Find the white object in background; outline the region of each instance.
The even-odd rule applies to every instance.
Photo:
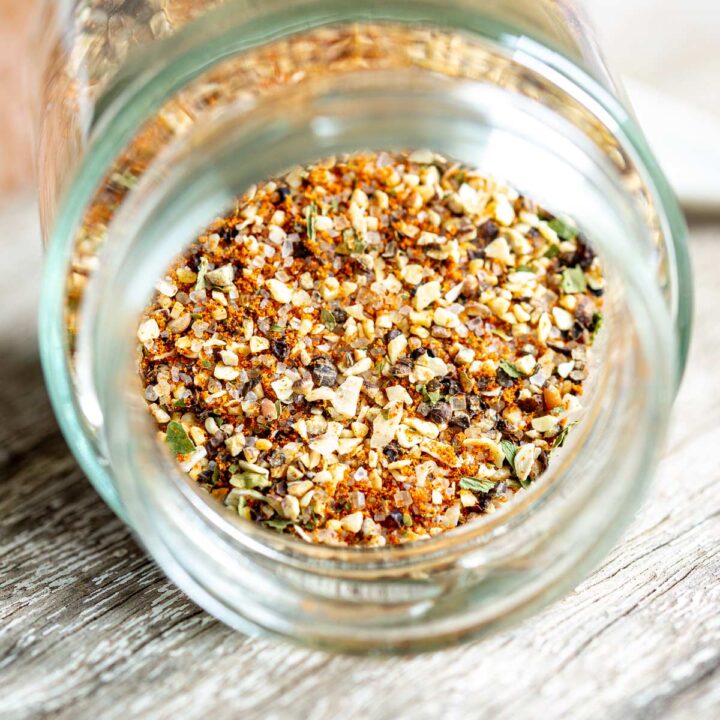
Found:
[[[720,213],[720,121],[712,116],[661,93],[642,83],[626,78],[624,82],[639,123],[681,203],[687,212]]]

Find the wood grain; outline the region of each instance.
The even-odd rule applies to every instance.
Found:
[[[513,720],[542,717],[616,720],[715,718],[720,708],[720,379],[717,360],[720,356],[719,288],[720,226],[694,227],[692,245],[698,291],[695,339],[685,382],[675,407],[673,427],[663,462],[648,499],[623,539],[598,570],[568,597],[520,626],[481,643],[417,658],[376,660],[333,656],[267,640],[249,639],[218,624],[172,587],[93,491],[67,450],[47,403],[34,343],[34,316],[40,264],[39,243],[28,202],[15,202],[0,211],[2,266],[18,270],[0,289],[0,496],[0,719],[9,720],[32,718],[99,719],[285,718],[403,720],[491,718]],[[707,93],[717,78],[717,3],[693,0],[683,4],[647,1],[588,0],[615,66],[711,110],[720,110],[717,93]],[[28,177],[28,142],[18,143],[12,163],[6,149],[31,127],[17,113],[4,115],[1,177],[11,184]],[[20,76],[23,36],[1,11],[0,92],[3,97]],[[0,0],[0,10],[26,15],[32,3]]]
[[[563,717],[621,719],[713,717],[720,706],[720,558],[720,381],[716,361],[720,351],[719,303],[720,227],[695,227],[692,244],[697,278],[697,329],[686,380],[676,404],[673,427],[664,460],[647,502],[620,544],[595,573],[563,601],[517,627],[481,643],[408,659],[369,659],[335,656],[263,639],[251,639],[221,626],[172,587],[94,492],[68,452],[48,406],[34,346],[27,340],[31,303],[16,306],[14,319],[0,323],[0,409],[0,717],[6,720],[33,718],[118,718],[312,718],[316,720],[347,718],[399,719]],[[13,250],[19,261],[33,248],[26,242]],[[0,300],[7,304],[18,288],[2,287]]]

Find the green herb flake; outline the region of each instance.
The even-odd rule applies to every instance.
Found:
[[[376,363],[374,367],[374,371],[378,374],[382,374],[386,364],[386,362],[384,358],[380,358]]]
[[[499,360],[499,366],[506,374],[515,379],[519,378],[523,375],[514,364],[505,360]]]
[[[282,531],[286,529],[292,522],[289,520],[277,518],[274,518],[269,520],[264,521],[263,524],[267,527],[277,531]]]
[[[230,483],[233,487],[243,489],[267,488],[272,484],[269,478],[266,474],[258,473],[250,471],[246,471],[233,474],[230,478]]]
[[[315,228],[317,213],[317,207],[314,202],[310,204],[307,215],[307,235],[310,240],[315,240],[316,228]]]
[[[285,328],[281,325],[275,324],[271,324],[270,327],[271,332],[280,333],[284,332]]]
[[[562,291],[566,294],[584,293],[587,289],[587,283],[585,275],[581,267],[579,265],[572,268],[567,268],[562,272],[561,285]]]
[[[218,465],[215,465],[212,476],[211,481],[213,485],[217,484],[218,480],[219,480],[220,470]]]
[[[518,448],[515,444],[508,440],[503,440],[499,443],[506,460],[514,472],[515,470],[514,462],[515,458]]]
[[[176,455],[186,455],[192,452],[195,448],[195,446],[188,436],[182,424],[176,421],[172,421],[167,425],[166,436],[166,441],[172,453]]]
[[[604,320],[603,316],[601,312],[597,312],[593,314],[592,320],[591,341],[593,343],[597,335],[600,331],[603,325]]]
[[[556,441],[554,447],[556,448],[560,448],[563,446],[568,434],[569,429],[566,425],[557,436]]]
[[[556,217],[547,224],[562,240],[571,241],[577,236],[578,232],[576,228]]]
[[[467,476],[463,476],[459,484],[461,489],[469,490],[474,492],[487,493],[493,488],[494,483],[490,480]]]
[[[207,258],[204,256],[200,258],[199,265],[195,287],[195,291],[204,290],[206,286],[205,283],[205,276],[209,268],[209,264]]]
[[[560,254],[560,249],[558,245],[553,244],[548,248],[544,254],[544,258],[552,259]]]
[[[280,400],[276,400],[275,403],[275,407],[276,413],[278,418],[280,418],[282,411],[282,404]]]
[[[535,273],[535,270],[529,265],[525,264],[521,264],[516,268],[516,272],[522,272]]]
[[[433,405],[437,404],[442,398],[442,394],[438,391],[427,391],[426,385],[422,384],[417,384],[415,390],[420,393],[426,403]]]
[[[180,400],[176,400],[173,404],[173,407],[178,408],[184,408],[185,406],[185,399],[178,399]]]
[[[560,431],[556,437],[555,442],[552,449],[562,448],[566,440],[569,432],[571,428],[575,425],[577,421],[569,423]]]
[[[209,360],[203,359],[202,361],[201,359],[201,364],[204,368],[209,369],[213,367],[213,363]]]
[[[138,178],[129,172],[115,172],[111,175],[110,182],[113,184],[123,189],[128,190],[132,189],[138,183]]]
[[[352,247],[353,253],[360,254],[364,253],[367,248],[366,242],[356,234],[356,236]]]
[[[333,331],[337,327],[337,322],[333,314],[326,308],[321,309],[320,318],[321,321],[326,327],[329,331]]]

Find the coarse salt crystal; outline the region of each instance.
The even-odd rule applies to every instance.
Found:
[[[331,399],[331,403],[337,412],[347,417],[355,417],[357,410],[357,404],[360,392],[363,386],[363,379],[357,376],[349,376],[335,392],[335,397]]]
[[[230,367],[222,363],[218,363],[214,369],[213,374],[216,379],[230,381],[235,380],[239,375],[239,370],[233,367]]]
[[[347,531],[347,532],[356,533],[361,530],[363,522],[363,514],[361,510],[343,517],[340,522],[343,529]]]
[[[151,318],[142,323],[139,327],[137,333],[138,340],[143,343],[147,343],[159,337],[160,333],[160,329],[155,319]]]
[[[442,294],[441,284],[439,280],[434,280],[418,286],[414,300],[415,309],[419,311],[424,309],[440,298]]]
[[[281,303],[287,303],[291,301],[292,297],[292,290],[284,283],[274,278],[266,280],[265,284],[274,300]]]
[[[537,418],[533,418],[531,422],[533,428],[539,432],[544,433],[553,429],[559,422],[559,418],[552,415],[548,415]]]

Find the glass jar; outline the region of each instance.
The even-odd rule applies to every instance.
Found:
[[[57,41],[49,56],[41,152],[42,221],[48,243],[41,313],[42,358],[53,404],[70,446],[100,494],[129,525],[166,573],[199,604],[223,621],[246,631],[262,630],[314,645],[352,651],[405,651],[437,647],[487,633],[538,608],[567,591],[596,563],[628,522],[653,471],[687,352],[691,298],[685,229],[679,208],[599,55],[587,25],[571,4],[560,0],[284,0],[208,2],[197,0],[89,1],[56,5]],[[295,165],[347,151],[428,147],[504,179],[551,210],[570,212],[603,259],[607,284],[599,357],[585,401],[585,417],[541,480],[498,512],[423,542],[369,549],[312,545],[271,532],[219,511],[181,472],[158,442],[143,401],[134,357],[137,319],[171,258],[252,184]]]

